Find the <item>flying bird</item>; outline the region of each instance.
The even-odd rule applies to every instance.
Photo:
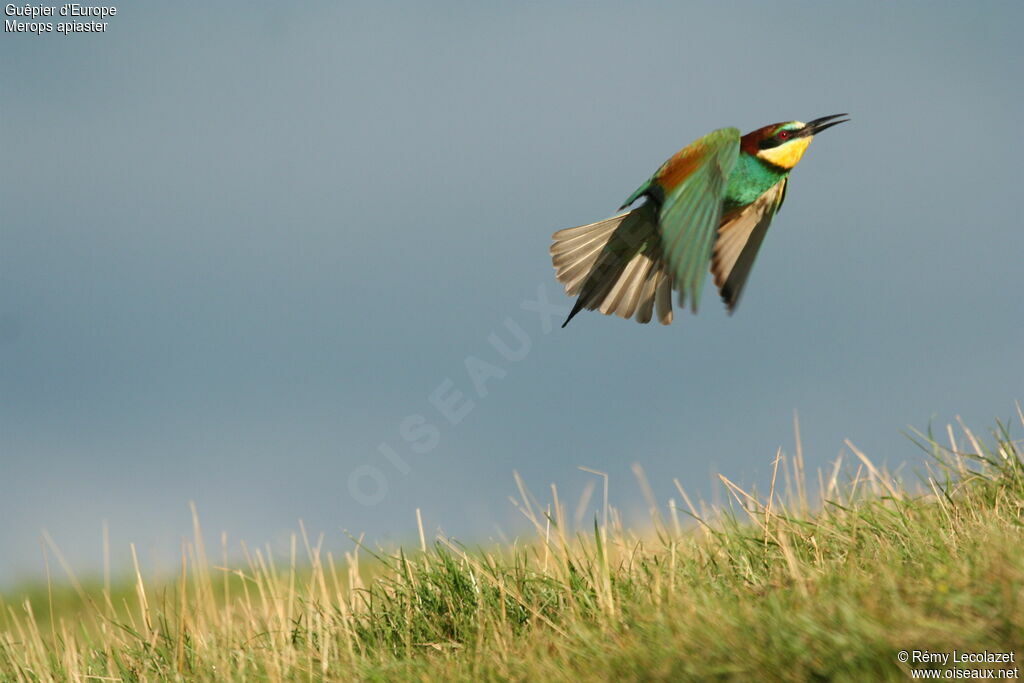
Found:
[[[638,207],[596,223],[564,229],[554,233],[550,250],[557,277],[568,295],[578,297],[562,328],[582,309],[595,310],[648,324],[654,315],[666,326],[673,321],[672,290],[677,291],[680,308],[688,304],[696,312],[709,265],[716,286],[730,313],[735,310],[768,227],[785,200],[790,171],[798,164],[816,134],[848,120],[841,113],[806,122],[794,121],[771,124],[741,136],[738,128],[717,129],[676,153],[625,201],[620,210],[644,199]]]

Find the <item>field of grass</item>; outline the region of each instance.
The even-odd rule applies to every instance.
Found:
[[[907,680],[916,669],[961,668],[957,676],[1012,677],[1024,649],[1024,450],[1002,423],[981,439],[964,426],[936,437],[920,434],[919,478],[898,480],[850,444],[846,459],[807,483],[800,454],[776,458],[771,489],[758,495],[722,478],[731,503],[717,508],[692,503],[681,486],[678,501],[652,505],[652,523],[641,532],[625,528],[606,498],[592,525],[572,531],[556,489],[542,504],[522,486],[516,502],[536,530],[532,537],[502,548],[468,548],[445,538],[421,539],[418,547],[384,553],[362,544],[337,558],[299,534],[285,558],[250,548],[235,566],[209,556],[199,540],[184,548],[179,577],[161,581],[140,575],[123,585],[84,585],[71,578],[43,585],[31,594],[0,597],[0,680],[473,680]],[[1012,653],[1014,663],[942,665],[900,662],[900,652],[900,651]]]

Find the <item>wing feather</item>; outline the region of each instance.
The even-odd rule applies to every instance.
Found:
[[[671,294],[673,286],[672,276],[668,273],[663,271],[659,273],[658,283],[655,288],[655,307],[659,321],[662,325],[667,325],[671,323],[674,316],[672,308],[672,298]]]
[[[728,179],[739,153],[740,132],[734,128],[725,128],[710,133],[678,153],[658,171],[653,180],[663,179],[664,200],[659,211],[659,226],[664,246],[664,254],[679,294],[680,305],[684,306],[688,297],[692,309],[696,311],[712,252],[715,234],[721,219],[722,203]]]
[[[760,246],[771,222],[785,198],[787,179],[784,178],[747,207],[723,218],[717,234],[711,268],[715,283],[730,312],[735,310],[748,278]]]

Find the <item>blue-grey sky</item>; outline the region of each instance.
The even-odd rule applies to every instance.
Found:
[[[0,36],[0,581],[41,573],[40,530],[46,528],[79,569],[101,565],[101,525],[107,519],[116,559],[135,541],[147,566],[170,565],[195,500],[207,531],[262,544],[305,525],[344,546],[343,528],[380,540],[412,538],[417,506],[429,527],[475,541],[515,527],[513,469],[541,494],[552,481],[572,500],[589,479],[578,464],[610,472],[613,498],[627,509],[641,499],[629,465],[641,462],[662,501],[672,495],[672,476],[708,496],[712,471],[744,483],[762,482],[777,448],[793,451],[792,414],[799,411],[810,469],[834,459],[846,438],[890,466],[920,458],[900,430],[962,417],[982,430],[1024,397],[1024,305],[1021,298],[1020,121],[1024,121],[1022,3],[311,3],[122,3],[104,35]],[[547,333],[534,305],[539,292],[561,308],[570,305],[555,282],[547,251],[551,231],[607,217],[669,154],[714,128],[816,117],[847,110],[854,121],[820,135],[793,176],[786,205],[768,235],[738,313],[727,317],[709,287],[699,316],[683,314],[667,329],[589,313]],[[507,320],[530,346],[509,361],[487,340],[490,334],[521,351]],[[447,403],[467,413],[454,426],[434,404]],[[466,366],[485,376],[481,398]]]

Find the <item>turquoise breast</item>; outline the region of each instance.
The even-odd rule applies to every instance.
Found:
[[[727,211],[749,205],[755,201],[765,192],[788,175],[788,171],[767,165],[751,155],[741,152],[729,178],[724,197],[723,208]]]

